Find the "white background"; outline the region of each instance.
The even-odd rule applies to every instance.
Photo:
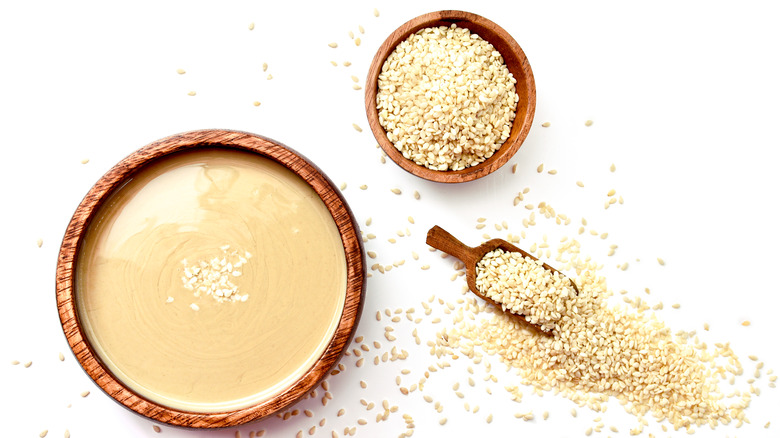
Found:
[[[462,279],[452,282],[452,261],[426,251],[425,231],[437,223],[475,246],[486,232],[504,238],[493,226],[506,219],[511,233],[519,234],[529,210],[511,204],[517,192],[529,186],[528,203],[546,202],[574,220],[568,228],[540,218],[520,245],[527,248],[546,235],[553,244],[565,236],[580,238],[584,252],[602,265],[611,289],[666,304],[657,314],[674,330],[696,330],[707,343],[730,342],[749,375],[755,368],[751,353],[780,372],[777,265],[780,260],[776,202],[780,157],[780,7],[777,2],[616,2],[376,1],[301,4],[294,2],[3,2],[0,6],[0,145],[2,151],[0,232],[1,324],[0,381],[4,437],[34,437],[47,428],[49,436],[98,437],[156,436],[150,421],[118,406],[91,382],[70,353],[57,318],[54,289],[57,251],[68,220],[90,186],[117,161],[151,141],[186,130],[226,127],[261,134],[293,147],[320,166],[336,184],[348,183],[344,194],[362,226],[379,237],[366,245],[384,265],[405,258],[405,265],[368,279],[365,309],[357,333],[391,348],[374,316],[377,310],[415,307],[422,317],[421,301],[433,294],[451,303],[461,297]],[[526,141],[509,164],[479,181],[458,185],[441,185],[412,177],[390,161],[383,165],[365,117],[362,91],[352,90],[351,74],[363,80],[377,47],[397,26],[419,14],[440,9],[461,9],[479,13],[507,29],[525,50],[535,74],[538,96],[535,123]],[[496,358],[490,358],[498,384],[484,383],[484,366],[475,367],[476,388],[467,387],[466,360],[453,361],[453,367],[434,375],[423,390],[445,405],[440,415],[416,392],[404,397],[393,382],[403,367],[412,370],[404,385],[414,383],[434,360],[424,343],[448,323],[432,324],[429,316],[416,326],[405,320],[396,325],[397,346],[410,352],[408,360],[374,366],[354,367],[354,356],[343,359],[348,371],[329,380],[334,399],[324,409],[317,398],[294,406],[314,411],[314,418],[273,419],[221,431],[196,431],[163,427],[161,437],[229,437],[265,429],[268,436],[290,437],[326,418],[316,436],[327,436],[366,418],[357,435],[394,437],[405,430],[402,412],[413,416],[417,436],[581,436],[598,415],[607,426],[600,436],[626,436],[637,421],[614,402],[603,416],[582,408],[577,419],[568,414],[574,403],[555,395],[526,396],[521,404],[512,403],[502,386],[517,384]],[[752,424],[698,430],[696,436],[778,437],[780,398],[764,376],[755,384],[763,390],[747,411]],[[385,398],[400,409],[386,422],[375,424],[378,407],[367,413],[358,401],[362,398],[380,405]],[[459,382],[478,413],[467,413],[450,387]],[[613,187],[626,201],[605,211],[606,192]],[[583,216],[589,229],[610,233],[606,240],[576,232]],[[667,436],[652,418],[641,436]],[[412,234],[393,245],[386,240],[408,226]],[[534,421],[517,420],[512,414],[533,410]],[[418,347],[409,333],[417,326],[424,345]],[[347,37],[350,30],[363,39],[359,48]],[[485,230],[475,230],[477,217],[488,218]],[[607,257],[608,244],[620,245],[615,256]],[[33,361],[29,368],[9,363]],[[615,267],[629,261],[625,272]]]

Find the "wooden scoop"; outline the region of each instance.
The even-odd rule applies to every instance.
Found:
[[[477,269],[477,264],[487,253],[499,248],[508,252],[520,252],[524,257],[528,257],[534,260],[538,260],[536,257],[521,249],[502,239],[491,239],[476,247],[470,247],[464,244],[448,232],[438,226],[435,226],[428,231],[426,243],[430,246],[453,256],[459,259],[465,264],[466,272],[466,278],[469,289],[475,294],[484,300],[490,302],[503,309],[502,304],[486,296],[480,292],[476,285]],[[547,264],[542,264],[544,268],[554,273],[563,274],[559,271]],[[579,296],[579,290],[573,281],[569,279],[572,287]],[[511,314],[518,315],[512,312],[506,311]]]

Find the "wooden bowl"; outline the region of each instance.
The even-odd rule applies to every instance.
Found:
[[[56,293],[59,315],[66,338],[81,366],[103,391],[125,407],[152,420],[171,425],[195,428],[210,428],[234,426],[262,418],[290,405],[311,391],[328,373],[348,346],[360,316],[364,299],[366,271],[362,242],[356,221],[339,190],[316,166],[294,151],[269,139],[242,132],[218,130],[204,130],[175,135],[150,144],[133,153],[109,170],[92,188],[79,205],[68,226],[59,253],[56,276]],[[224,412],[190,412],[174,409],[147,399],[132,390],[112,373],[94,350],[80,320],[77,304],[79,298],[74,279],[80,247],[98,209],[112,193],[130,180],[137,171],[151,162],[175,153],[199,148],[222,148],[253,153],[282,165],[304,180],[322,199],[340,234],[346,261],[346,296],[341,316],[337,321],[334,335],[312,367],[277,395],[247,407]]]
[[[468,12],[452,10],[445,10],[425,14],[412,19],[402,25],[391,34],[379,48],[370,66],[366,82],[365,106],[370,127],[380,146],[391,159],[405,170],[417,176],[428,180],[445,183],[453,183],[471,181],[491,173],[507,162],[517,151],[529,132],[534,116],[536,101],[536,93],[533,75],[530,65],[522,49],[509,33],[493,22],[481,16]],[[388,138],[386,132],[380,123],[376,104],[378,77],[385,61],[397,45],[419,30],[427,27],[449,26],[453,24],[468,29],[493,45],[501,54],[509,70],[517,81],[516,87],[519,99],[516,109],[516,114],[509,136],[505,142],[491,157],[477,165],[455,171],[436,171],[420,165],[404,157]]]

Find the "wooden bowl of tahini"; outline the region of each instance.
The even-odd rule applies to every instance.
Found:
[[[506,163],[517,151],[527,136],[533,121],[536,103],[536,92],[534,78],[528,59],[520,46],[508,32],[495,23],[477,14],[455,10],[444,10],[428,13],[414,18],[403,24],[390,34],[379,48],[370,66],[366,80],[365,107],[370,127],[380,147],[395,163],[408,172],[422,178],[432,181],[446,183],[454,183],[471,181],[492,173]],[[435,170],[419,164],[408,158],[388,139],[388,135],[381,123],[377,106],[378,84],[379,76],[387,59],[397,46],[411,35],[423,29],[443,26],[448,27],[454,24],[458,27],[467,29],[492,45],[501,55],[509,71],[516,80],[516,90],[518,98],[509,136],[491,156],[478,164],[456,170]]]
[[[220,130],[202,130],[170,136],[141,148],[111,168],[87,193],[68,224],[59,254],[56,275],[56,298],[64,335],[80,365],[104,392],[126,408],[162,424],[195,428],[232,427],[266,417],[303,398],[330,373],[349,344],[362,311],[366,273],[362,242],[356,221],[340,191],[324,173],[299,153],[270,139],[243,132]]]

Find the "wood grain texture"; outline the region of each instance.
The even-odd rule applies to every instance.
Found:
[[[534,260],[538,260],[535,256],[502,239],[491,239],[476,247],[469,247],[445,230],[438,226],[434,226],[427,233],[426,243],[430,246],[455,257],[465,264],[467,285],[473,293],[488,302],[495,304],[500,309],[502,308],[500,304],[480,292],[476,285],[477,265],[482,258],[489,252],[499,248],[508,252],[517,252]],[[565,275],[545,262],[542,266],[549,271],[561,274],[565,279]],[[574,281],[570,281],[573,288],[579,296],[579,291]]]
[[[76,357],[87,374],[110,396],[127,408],[150,419],[171,425],[195,428],[213,428],[234,426],[263,418],[288,406],[304,396],[320,382],[338,361],[353,336],[364,303],[366,271],[363,246],[357,223],[340,191],[320,169],[292,149],[263,137],[243,132],[222,130],[203,130],[174,135],[147,145],[124,159],[107,172],[89,191],[76,210],[66,230],[60,250],[56,272],[56,296],[59,314],[65,336]],[[347,286],[345,306],[334,336],[321,357],[305,374],[278,396],[250,407],[219,413],[197,413],[175,410],[150,401],[138,395],[126,387],[107,370],[89,344],[80,325],[75,303],[77,293],[74,289],[74,268],[79,247],[86,230],[98,209],[108,197],[139,169],[150,162],[180,151],[216,147],[252,152],[273,160],[294,172],[309,184],[325,203],[341,235],[347,266]]]
[[[445,10],[421,15],[403,24],[390,35],[379,48],[370,66],[366,81],[365,104],[369,125],[378,143],[389,157],[403,169],[417,176],[428,180],[445,183],[467,182],[484,176],[496,170],[506,163],[517,151],[527,136],[533,121],[536,104],[536,92],[533,74],[527,58],[522,49],[509,33],[493,22],[479,15],[463,11]],[[517,81],[516,87],[519,99],[516,109],[516,116],[508,138],[498,151],[488,159],[478,165],[456,171],[437,171],[421,166],[406,158],[402,154],[390,141],[380,123],[376,102],[378,77],[385,61],[398,44],[414,33],[423,28],[440,26],[449,26],[453,24],[468,29],[493,45],[501,54],[509,70]]]

